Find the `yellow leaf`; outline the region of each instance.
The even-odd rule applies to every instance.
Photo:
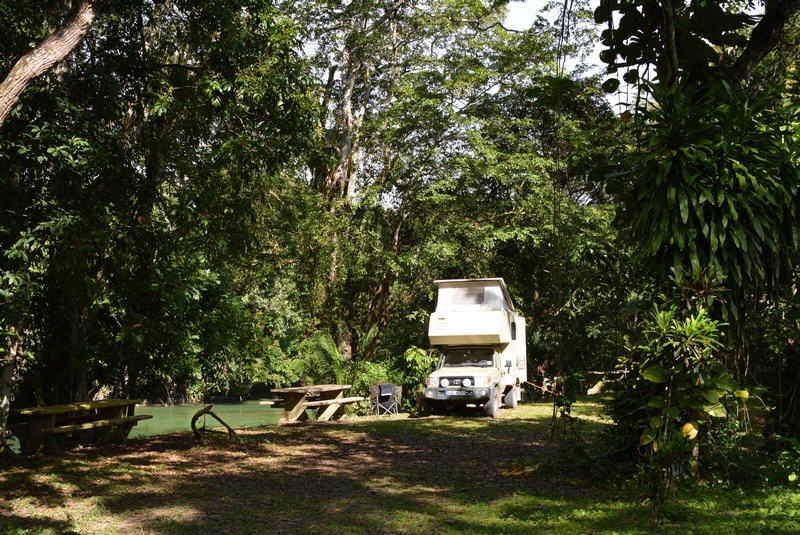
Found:
[[[689,440],[693,440],[698,437],[699,429],[697,422],[688,422],[682,426],[681,431],[682,435]]]

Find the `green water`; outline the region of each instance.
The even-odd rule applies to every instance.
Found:
[[[166,406],[152,405],[136,407],[135,414],[152,415],[152,419],[140,421],[132,430],[128,437],[132,438],[183,432],[187,432],[191,430],[190,424],[192,416],[205,405],[201,404],[182,404],[184,405]],[[213,411],[233,428],[276,424],[282,412],[280,409],[259,405],[257,401],[249,401],[241,404],[214,404]],[[207,428],[219,428],[223,427],[213,417],[205,416],[198,419],[198,427],[202,426],[204,417]]]

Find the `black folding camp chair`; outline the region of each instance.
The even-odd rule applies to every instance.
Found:
[[[399,410],[401,387],[390,383],[375,384],[371,389],[371,401],[373,413],[378,416],[398,414]]]

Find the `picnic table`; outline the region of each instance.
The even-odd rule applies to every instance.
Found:
[[[317,408],[317,420],[322,421],[339,419],[343,413],[343,405],[353,403],[364,400],[366,398],[355,396],[346,398],[343,393],[353,385],[346,384],[323,384],[318,385],[282,388],[272,389],[272,393],[281,394],[284,412],[279,422],[284,423],[303,421],[307,420],[306,408]]]
[[[11,415],[15,422],[13,428],[20,439],[25,453],[35,453],[45,444],[50,449],[56,449],[56,436],[94,433],[92,438],[96,439],[98,434],[94,430],[108,427],[110,432],[106,435],[123,440],[138,421],[151,418],[151,415],[134,415],[135,407],[139,400],[125,399],[109,399],[96,401],[78,402],[56,405],[30,407],[12,410]]]

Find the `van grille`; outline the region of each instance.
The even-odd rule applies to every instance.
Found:
[[[467,377],[445,377],[449,382],[449,386],[462,386],[462,381]],[[474,380],[473,383],[474,385]]]

